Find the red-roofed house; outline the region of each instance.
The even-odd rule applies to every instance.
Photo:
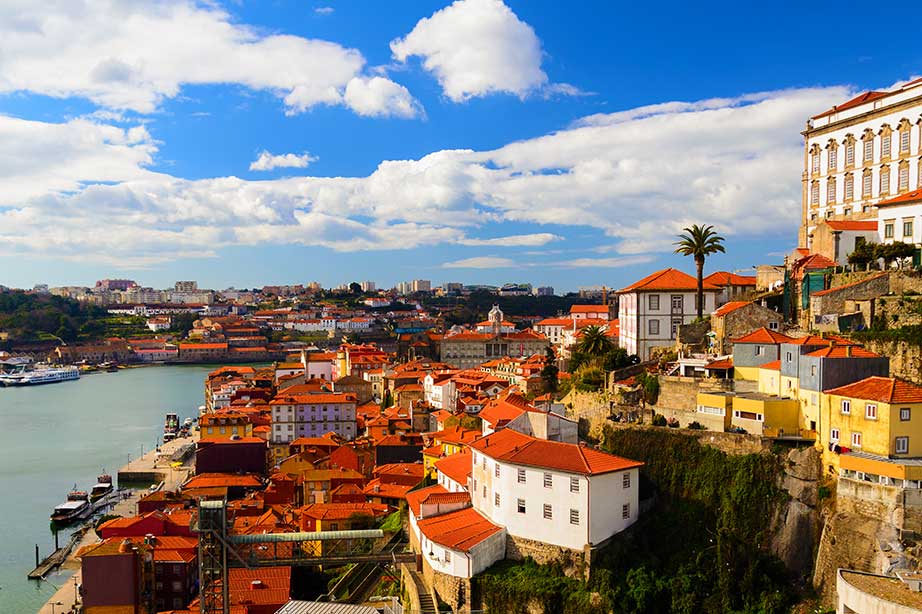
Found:
[[[731,301],[744,300],[750,296],[756,289],[757,280],[756,276],[745,276],[730,272],[723,271],[719,271],[704,277],[702,282],[722,288],[716,303],[720,305]]]
[[[495,305],[489,314],[489,320],[493,325],[491,330],[485,333],[464,331],[448,333],[442,338],[441,345],[442,360],[454,367],[463,368],[476,367],[489,360],[506,356],[517,357],[525,357],[544,352],[549,343],[548,339],[542,334],[530,329],[508,333],[502,332],[503,312]]]
[[[721,306],[711,314],[711,329],[714,334],[713,341],[717,354],[724,355],[732,353],[733,344],[732,339],[743,335],[755,329],[763,327],[773,331],[778,331],[783,321],[783,315],[757,303],[746,301],[731,301]]]
[[[570,318],[577,320],[582,319],[609,320],[611,317],[610,307],[606,305],[572,305],[570,309]]]
[[[582,445],[548,441],[527,436],[510,429],[504,429],[472,443],[471,495],[473,507],[492,522],[505,528],[511,539],[537,541],[575,550],[597,546],[635,522],[639,513],[639,469],[643,463],[615,456]],[[540,559],[546,558],[527,546],[527,541],[517,544],[522,555],[530,554]]]
[[[696,302],[697,281],[695,277],[670,267],[654,273],[626,287],[619,291],[619,345],[630,354],[635,354],[643,360],[649,359],[652,348],[674,345],[678,326],[692,322],[697,317]],[[720,287],[707,283],[703,283],[703,311],[709,313],[715,309]]]
[[[860,242],[873,243],[878,243],[878,223],[877,219],[855,220],[830,220],[820,220],[812,231],[810,244],[812,252],[820,254],[833,261],[844,263]]]

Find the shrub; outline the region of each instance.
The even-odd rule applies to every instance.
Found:
[[[652,426],[658,426],[663,427],[667,426],[667,421],[664,415],[658,414],[654,414],[652,421]]]
[[[698,422],[694,421],[689,424],[687,428],[693,430],[704,430],[707,428]]]

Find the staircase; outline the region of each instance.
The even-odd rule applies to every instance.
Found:
[[[420,609],[420,614],[438,614],[438,611],[431,595],[427,587],[418,573],[414,570],[410,570],[410,575],[412,576],[416,591],[419,597]]]

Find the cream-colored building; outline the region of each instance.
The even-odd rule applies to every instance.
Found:
[[[800,247],[811,247],[813,231],[820,220],[874,220],[878,218],[877,203],[919,188],[922,175],[922,77],[888,91],[869,91],[811,118],[804,132],[804,160],[802,206],[802,220],[799,237]]]

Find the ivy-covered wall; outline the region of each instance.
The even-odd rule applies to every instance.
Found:
[[[569,614],[678,612],[683,613],[778,613],[788,611],[796,598],[788,570],[770,552],[771,526],[776,507],[785,503],[788,495],[778,486],[783,469],[779,456],[769,453],[732,456],[699,443],[696,438],[666,429],[605,429],[601,446],[616,454],[644,461],[642,494],[656,492],[657,505],[631,528],[615,537],[595,558],[588,583],[566,577],[558,566],[503,562],[477,578],[485,607],[491,612]]]

